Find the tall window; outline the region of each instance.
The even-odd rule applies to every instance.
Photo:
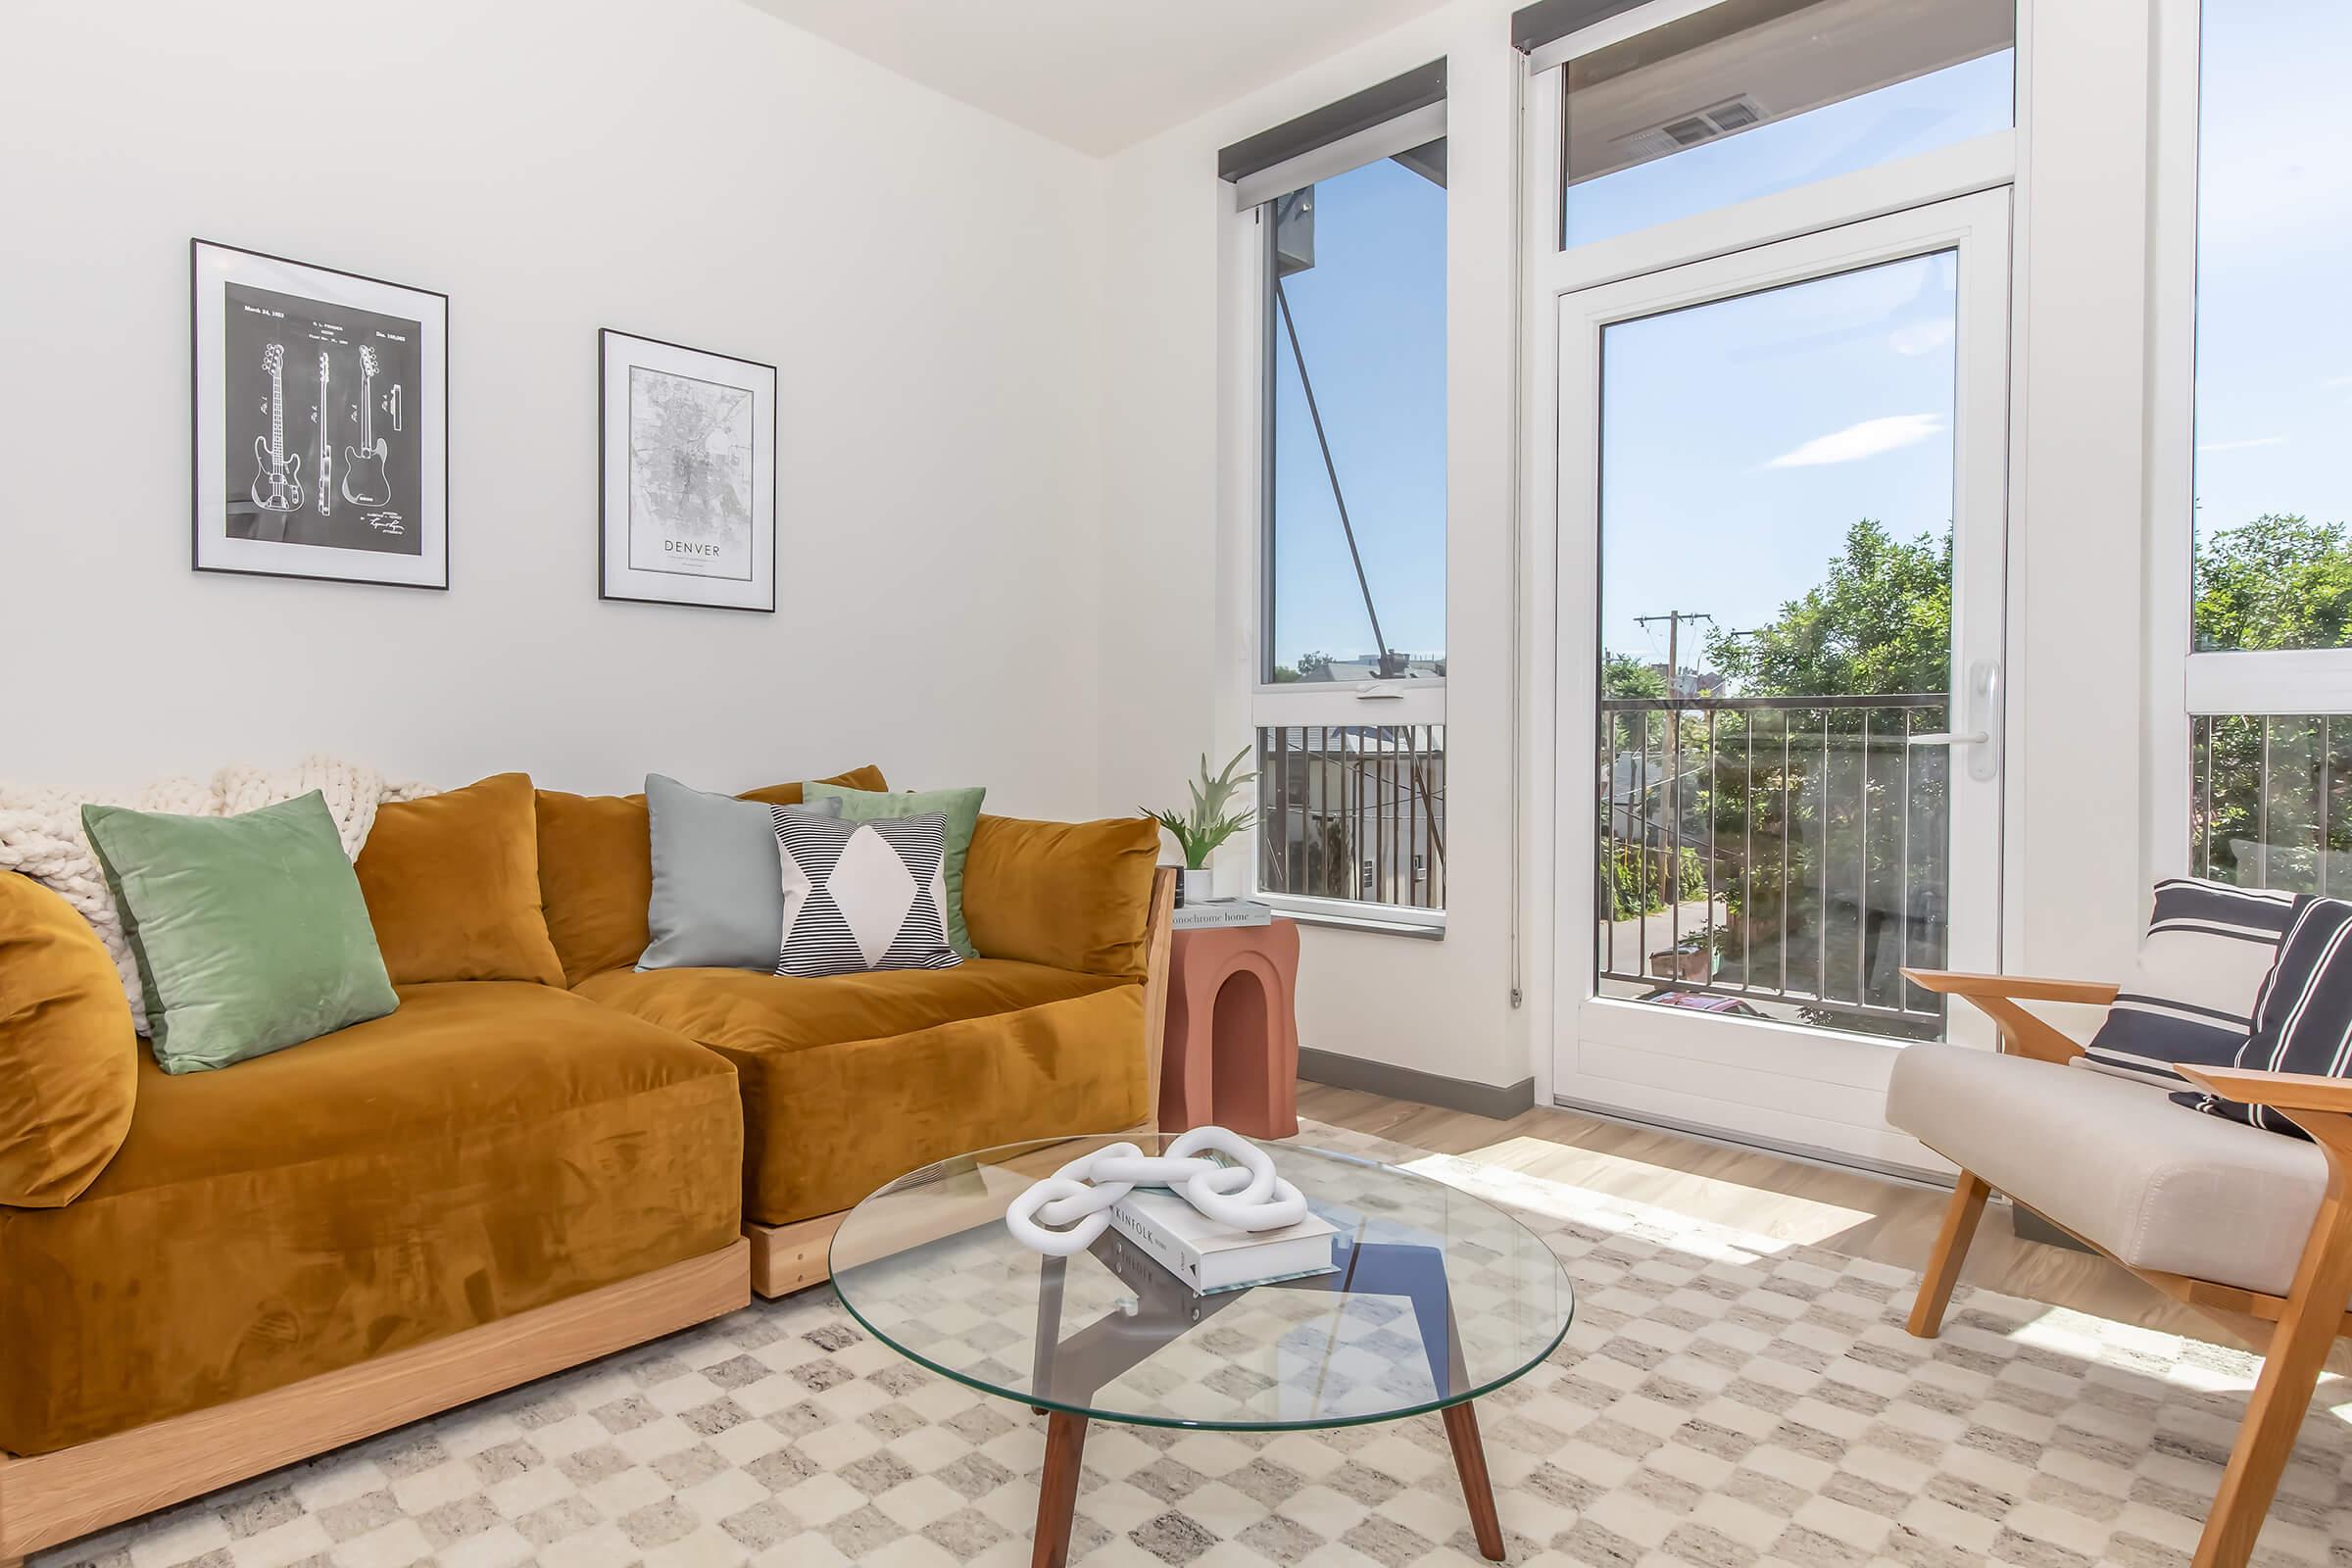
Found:
[[[2335,104],[2336,74],[2352,52],[2352,14],[2332,0],[2207,0],[2200,38],[2195,370],[2194,525],[2191,581],[2191,870],[2242,884],[2343,893],[2352,881],[2352,720],[2340,711],[2352,656],[2352,468],[2341,434],[2352,410],[2352,321],[2339,307],[2345,254],[2352,249],[2352,135]]]
[[[1445,904],[1446,417],[1446,141],[1427,112],[1374,126],[1293,166],[1314,176],[1292,184],[1280,171],[1244,221],[1257,284],[1259,507],[1259,598],[1253,697],[1259,806],[1255,884],[1263,894],[1343,915],[1434,925]]]

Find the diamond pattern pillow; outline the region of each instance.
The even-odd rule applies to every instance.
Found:
[[[814,816],[778,807],[771,809],[778,844],[784,907],[776,974],[811,977],[906,968],[946,968],[963,962],[947,938],[945,874],[946,823],[942,813],[859,821]]]

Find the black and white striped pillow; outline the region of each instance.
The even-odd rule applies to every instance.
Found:
[[[2230,1065],[2252,1029],[2257,999],[2293,911],[2294,895],[2178,877],[2156,883],[2150,925],[2135,967],[2084,1054],[2090,1065],[2115,1073],[2173,1086],[2185,1084],[2171,1064]]]
[[[944,917],[946,828],[944,813],[857,821],[806,814],[779,806],[770,809],[779,850],[783,909],[776,974],[814,977],[895,969],[953,967],[963,961],[949,941]]]
[[[2234,1066],[2251,1070],[2352,1077],[2352,902],[2305,896],[2295,901],[2293,917],[2256,1005],[2254,1030],[2234,1058]],[[2191,1091],[2174,1094],[2173,1100],[2200,1110],[2290,1136],[2309,1137],[2296,1123],[2275,1110]]]

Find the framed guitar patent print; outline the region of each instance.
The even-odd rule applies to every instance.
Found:
[[[774,367],[607,329],[600,331],[600,598],[774,612],[776,607],[775,554],[777,372]]]
[[[197,569],[444,589],[448,588],[447,296],[202,240],[192,240],[192,565]]]

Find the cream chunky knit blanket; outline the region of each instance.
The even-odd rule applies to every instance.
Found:
[[[329,758],[312,757],[292,768],[272,771],[249,766],[224,767],[206,785],[184,777],[167,778],[128,792],[97,793],[0,782],[0,870],[19,871],[56,890],[92,923],[113,956],[141,1033],[148,1033],[141,983],[113,899],[81,827],[80,807],[88,803],[197,816],[227,816],[319,791],[337,825],[345,852],[356,859],[382,803],[432,795],[432,789],[416,783],[389,783],[374,769]]]

